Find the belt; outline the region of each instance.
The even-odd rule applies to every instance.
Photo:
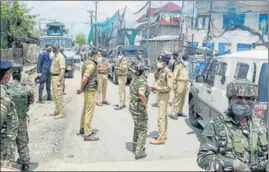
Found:
[[[188,80],[177,80],[175,81],[182,82],[188,82]]]
[[[55,74],[51,73],[52,76],[58,76],[60,74]]]
[[[158,91],[158,93],[169,93],[169,90],[168,92],[164,92]]]
[[[128,76],[126,75],[117,75],[120,76]]]

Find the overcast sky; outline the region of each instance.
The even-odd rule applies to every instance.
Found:
[[[44,18],[48,20],[55,19],[58,21],[63,22],[70,31],[71,24],[77,22],[73,26],[72,33],[73,37],[80,32],[84,33],[86,37],[88,37],[89,29],[89,24],[83,24],[87,22],[90,23],[90,17],[88,12],[87,14],[87,10],[95,10],[95,1],[75,1],[23,1],[28,7],[32,8],[31,13],[34,14],[40,14],[37,20],[39,21],[40,18]],[[122,12],[126,5],[127,9],[125,16],[126,22],[126,27],[134,27],[138,18],[144,14],[145,10],[136,15],[133,13],[142,8],[147,1],[99,1],[98,6],[98,10],[97,21],[100,22],[104,21],[107,17],[111,17],[119,8]],[[152,7],[159,7],[169,2],[169,1],[152,1]],[[182,4],[178,1],[170,1],[179,5]]]

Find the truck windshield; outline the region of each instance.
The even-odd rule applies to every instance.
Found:
[[[125,57],[135,57],[136,55],[136,53],[138,50],[122,50],[122,52],[123,52]],[[143,50],[139,50],[142,54],[142,55],[143,58],[147,58],[147,55],[145,51]]]
[[[56,44],[60,45],[61,48],[72,48],[72,43],[71,39],[58,37],[53,37],[49,38],[43,38],[40,43],[40,47],[42,48],[46,48],[44,47],[48,44],[52,45]]]
[[[259,87],[258,93],[258,97],[257,101],[262,102],[268,102],[268,62],[264,63],[263,63],[260,74],[258,87]]]

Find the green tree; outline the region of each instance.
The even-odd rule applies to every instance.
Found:
[[[84,34],[80,33],[77,35],[76,36],[76,40],[74,41],[78,44],[79,44],[80,47],[85,44],[86,44],[86,39]]]
[[[30,15],[29,13],[31,9],[29,9],[21,2],[15,1],[11,2],[7,2],[1,1],[1,42],[3,39],[4,43],[5,44],[1,44],[1,47],[5,48],[6,47],[11,47],[14,42],[23,40],[24,38],[28,36],[32,36],[32,34],[34,31],[35,19],[38,15]]]

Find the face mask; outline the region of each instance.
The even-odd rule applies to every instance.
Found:
[[[246,117],[251,115],[252,110],[253,106],[253,102],[252,101],[240,102],[242,101],[231,100],[231,110],[233,114],[237,117]]]
[[[52,51],[50,54],[50,59],[52,59],[56,56],[55,55]]]
[[[102,61],[102,57],[98,57],[97,60],[97,62],[101,63]]]
[[[157,68],[159,68],[159,69],[163,67],[163,66],[162,62],[158,62],[157,64]]]
[[[119,60],[121,60],[123,56],[121,55],[118,56]]]

